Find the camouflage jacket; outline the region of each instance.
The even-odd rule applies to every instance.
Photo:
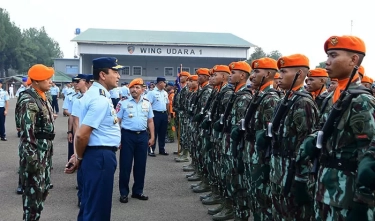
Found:
[[[238,125],[240,121],[240,120],[245,118],[246,109],[251,101],[252,97],[252,95],[250,91],[247,93],[244,91],[248,90],[246,84],[243,86],[237,91],[234,93],[236,94],[232,109],[229,116],[231,118],[226,120],[230,120],[230,126]]]
[[[211,113],[212,119],[212,123],[214,123],[218,120],[220,119],[220,115],[223,114],[224,114],[225,110],[230,98],[234,92],[232,86],[228,84],[224,84],[218,93],[211,106],[209,110]],[[214,102],[216,102],[216,107],[212,106],[214,105]]]
[[[197,114],[201,112],[202,108],[204,108],[206,105],[213,90],[212,86],[208,84],[206,85],[198,91],[197,98],[197,102],[195,110],[195,114]]]
[[[32,96],[24,92],[20,96],[17,102],[16,106],[17,106],[15,115],[16,123],[19,122],[20,127],[21,131],[21,135],[19,147],[19,152],[21,157],[25,157],[31,161],[38,160],[38,151],[45,151],[52,148],[53,144],[51,140],[41,139],[36,139],[36,134],[40,132],[47,133],[54,133],[54,124],[53,111],[51,106],[48,101],[43,101],[42,99],[35,90],[36,89],[31,88],[30,90],[34,95],[40,99],[43,106],[42,112],[44,117],[43,121],[37,119],[37,116],[40,111],[36,101]]]
[[[323,91],[320,95],[315,98],[315,101],[319,110],[321,110],[322,105],[325,99],[329,94],[330,93],[326,90],[324,91]]]
[[[184,99],[184,108],[186,111],[184,112],[185,116],[185,117],[190,118],[194,115],[194,110],[193,103],[195,100],[197,96],[198,90],[196,91],[189,91]]]
[[[184,108],[186,108],[187,96],[189,92],[189,90],[187,86],[183,87],[185,88],[182,88],[178,94],[178,99],[176,100],[178,100],[175,104],[176,109],[177,107],[177,111],[183,113],[183,112],[189,110]]]
[[[375,186],[365,186],[361,184],[366,182],[362,180],[375,180],[375,172],[369,173],[368,165],[362,165],[360,162],[367,158],[363,155],[368,155],[373,163],[375,163],[375,118],[375,98],[371,95],[361,94],[352,100],[349,106],[345,111],[333,132],[326,142],[326,146],[322,148],[322,156],[320,160],[320,167],[318,173],[317,183],[316,200],[332,206],[348,209],[353,200],[370,204],[374,203],[373,193],[370,199],[367,194],[361,192],[360,189],[364,187],[374,190]],[[327,162],[336,160],[338,159],[342,161],[341,165],[345,167],[352,164],[355,168],[359,163],[357,170],[352,171],[328,167]],[[349,85],[349,89],[356,89],[360,84],[359,80]],[[321,121],[325,121],[328,117],[330,112],[326,111],[322,116]],[[301,152],[310,152],[305,145],[305,149],[301,149]],[[332,106],[332,95],[330,97],[328,105]],[[362,179],[358,179],[357,174],[364,174]]]
[[[282,120],[282,124],[280,124],[279,128],[275,128],[278,133],[273,133],[272,144],[272,154],[270,163],[271,167],[270,177],[270,181],[283,187],[285,186],[285,182],[289,171],[288,169],[292,161],[291,160],[296,158],[299,151],[300,146],[307,135],[311,134],[314,130],[318,121],[319,113],[315,101],[310,98],[298,95],[293,93],[291,97],[287,100],[291,101],[297,99],[287,111],[286,116]],[[295,170],[296,170],[295,175],[297,181],[304,182],[308,182],[308,176],[306,176],[303,170],[310,167],[309,162],[304,162],[307,164],[296,163]],[[303,93],[303,88],[301,87],[298,91],[299,93]],[[282,100],[277,104],[280,105]]]
[[[251,157],[251,159],[244,159],[245,162],[250,162],[253,164],[264,164],[263,159],[264,161],[264,156],[267,148],[264,144],[265,136],[268,127],[268,123],[271,122],[275,108],[280,100],[280,95],[276,92],[270,91],[272,88],[272,84],[260,92],[258,96],[259,98],[263,96],[264,97],[257,108],[248,126],[250,127],[248,132],[253,133],[249,135],[250,139],[250,149],[245,151],[247,152],[243,157]],[[255,138],[258,137],[258,140]]]

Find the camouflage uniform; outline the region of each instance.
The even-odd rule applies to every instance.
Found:
[[[179,124],[180,136],[179,134],[180,140],[180,144],[183,151],[188,151],[189,149],[188,143],[187,128],[188,118],[187,120],[188,112],[188,107],[186,104],[188,100],[187,99],[188,94],[189,90],[187,86],[186,86],[181,89],[181,91],[177,94],[179,94],[178,99],[178,101],[176,101],[176,106],[179,120]]]
[[[274,110],[280,100],[280,97],[278,93],[274,91],[272,85],[270,85],[259,92],[257,100],[262,98],[248,126],[250,128],[246,131],[245,138],[245,150],[243,155],[243,159],[245,167],[245,185],[250,197],[250,208],[255,221],[262,220],[272,220],[272,201],[270,197],[269,172],[270,172],[269,159],[266,159],[267,151],[269,151],[270,140],[266,137],[267,127],[272,118]]]
[[[228,128],[230,132],[224,134],[223,145],[223,165],[227,186],[227,190],[228,196],[233,198],[233,203],[235,211],[235,218],[248,219],[250,216],[250,208],[248,204],[248,197],[244,180],[244,171],[242,158],[244,150],[245,149],[238,144],[239,136],[239,132],[240,128],[239,125],[240,120],[245,118],[246,109],[252,98],[251,93],[247,88],[246,83],[235,92],[235,98],[228,121]]]
[[[302,86],[289,98],[289,102],[293,101],[291,106],[286,109],[287,113],[284,113],[284,117],[281,121],[279,128],[273,128],[272,153],[270,163],[271,168],[270,173],[270,177],[273,208],[273,216],[274,220],[296,220],[301,221],[310,219],[312,215],[312,199],[307,190],[308,172],[306,176],[304,169],[310,168],[310,162],[303,163],[296,160],[300,146],[307,135],[309,135],[315,128],[318,118],[318,111],[315,102],[310,98],[298,94],[304,93]],[[282,101],[278,102],[280,106]]]
[[[48,194],[50,187],[50,178],[53,150],[52,137],[36,139],[41,135],[50,135],[54,133],[53,112],[52,108],[49,102],[44,102],[33,88],[28,91],[34,95],[32,96],[24,91],[20,96],[17,105],[19,111],[16,114],[16,124],[20,123],[20,127],[22,132],[19,146],[21,179],[24,191],[23,196],[23,207],[24,213],[23,218],[26,220],[39,220],[44,202]],[[36,99],[39,99],[42,106],[42,110],[39,109]],[[43,114],[43,118],[39,119],[41,111]]]
[[[195,111],[195,109],[194,104],[198,94],[198,90],[194,91],[189,91],[187,96],[186,99],[186,105],[185,107],[188,111],[187,122],[187,126],[186,135],[187,145],[191,154],[192,162],[192,164],[196,166],[197,164],[197,152],[196,154],[197,147],[197,143],[198,135],[196,129],[196,123],[191,121],[194,115]]]
[[[336,220],[340,221],[349,220],[373,220],[374,214],[374,197],[373,192],[375,188],[375,173],[373,167],[375,161],[374,146],[373,141],[375,137],[375,122],[374,118],[375,108],[375,99],[372,95],[362,94],[352,99],[349,107],[344,112],[333,133],[327,140],[326,144],[322,149],[322,154],[320,158],[320,165],[317,175],[315,198],[316,221],[329,220]],[[301,147],[301,160],[306,160],[315,156],[315,141],[316,133],[308,138]],[[333,102],[332,96],[328,96],[325,102],[327,102],[327,107],[321,118],[321,126],[326,121],[330,113]],[[357,89],[360,85],[360,79],[350,84],[349,89]],[[367,218],[360,216],[364,214]],[[357,212],[362,209],[362,213]]]

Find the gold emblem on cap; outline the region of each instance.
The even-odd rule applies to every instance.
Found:
[[[213,70],[217,70],[217,66],[216,64],[213,68]]]
[[[334,46],[338,44],[338,40],[337,37],[333,37],[330,39],[330,43]]]
[[[280,65],[283,66],[284,66],[285,62],[283,59],[280,59]]]
[[[255,62],[254,63],[254,68],[258,68],[259,64],[257,61]]]
[[[232,70],[235,66],[235,63],[232,63],[231,66]]]

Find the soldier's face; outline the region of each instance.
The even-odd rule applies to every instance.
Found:
[[[84,87],[86,86],[86,81],[84,79],[80,79],[76,85],[75,88],[76,90],[80,90]]]
[[[328,90],[330,91],[334,91],[336,88],[338,84],[338,82],[336,81],[331,81],[330,85]]]
[[[251,75],[250,79],[252,83],[252,88],[258,88],[260,85],[263,77],[266,77],[268,73],[268,71],[263,69],[254,69],[252,74]],[[265,83],[264,81],[263,84]]]
[[[131,94],[133,98],[138,99],[143,92],[143,89],[141,85],[135,85],[133,86],[129,89]]]
[[[244,75],[243,77],[244,73],[238,70],[233,70],[232,69],[231,74],[229,77],[229,83],[233,84],[233,85],[240,82],[244,77]]]
[[[320,90],[322,86],[324,83],[324,81],[320,78],[314,77],[316,78],[312,77],[309,77],[306,79],[306,83],[307,87],[306,89],[308,92],[312,92]]]
[[[369,89],[371,89],[371,84],[369,83],[361,83],[362,85]]]
[[[198,81],[199,85],[201,85],[206,82],[207,82],[208,79],[206,78],[209,76],[205,75],[198,75]]]
[[[182,83],[186,83],[188,78],[187,76],[180,76],[180,82]]]
[[[118,87],[118,83],[120,78],[120,76],[117,70],[109,69],[108,72],[108,74],[106,74],[103,72],[102,72],[103,74],[100,74],[107,87],[108,90],[110,90],[114,88]]]
[[[286,90],[284,89],[289,89],[292,84],[294,78],[296,74],[296,70],[293,68],[281,68],[280,71],[280,81],[279,86],[280,88]],[[296,86],[298,85],[293,85]]]
[[[356,59],[358,59],[358,55],[353,54],[346,51],[338,50],[331,50],[327,52],[326,70],[330,78],[334,78],[343,79],[349,77],[349,76],[353,69],[356,64],[355,63]]]
[[[52,82],[51,78],[46,80],[36,82],[38,86],[37,86],[41,91],[45,92],[49,90],[50,90],[51,86],[52,86]]]

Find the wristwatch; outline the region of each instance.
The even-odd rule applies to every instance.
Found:
[[[68,131],[67,134],[71,134],[69,133],[73,134],[73,131]]]
[[[83,158],[79,158],[77,154],[75,155],[77,160],[82,161]]]

